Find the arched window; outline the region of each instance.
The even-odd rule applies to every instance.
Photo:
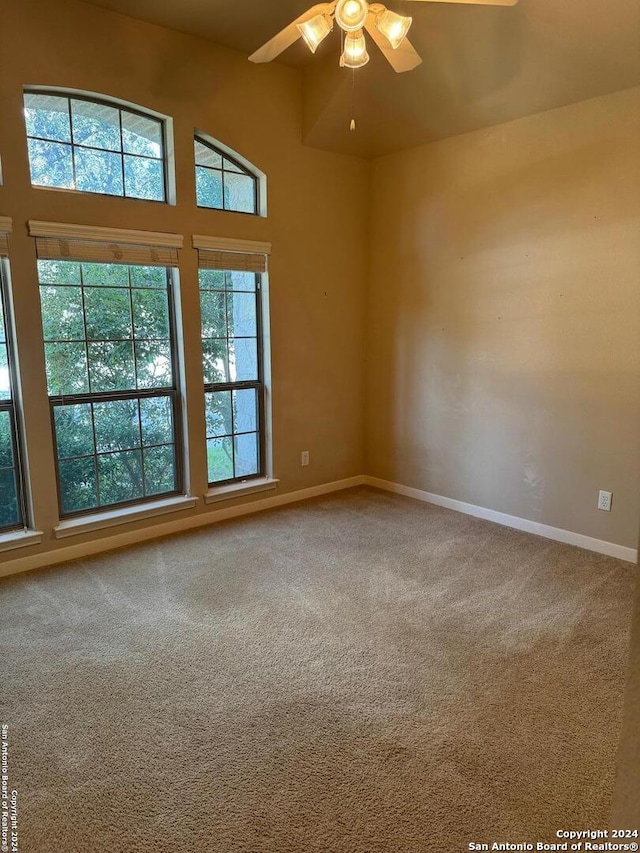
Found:
[[[197,205],[200,207],[259,215],[260,210],[259,185],[259,177],[236,158],[217,147],[203,137],[196,135],[195,140],[196,188]]]
[[[32,185],[163,202],[167,202],[167,183],[165,123],[158,117],[94,98],[48,91],[27,91],[24,97],[25,114]]]

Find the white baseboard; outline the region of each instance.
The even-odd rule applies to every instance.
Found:
[[[575,546],[633,563],[638,563],[638,551],[634,549],[587,536],[467,503],[366,475],[364,479],[366,485],[409,497],[489,521],[556,541]]]
[[[365,485],[402,495],[540,536],[634,563],[639,562],[637,550],[463,502],[366,475],[359,475],[353,477],[204,513],[148,527],[5,562],[0,565],[0,577],[6,576],[86,557],[142,542],[211,525],[223,521],[298,502],[358,486]]]
[[[164,523],[83,543],[9,561],[0,565],[0,577],[11,575],[39,568],[50,566],[173,534],[187,531],[242,516],[302,501],[365,484],[365,476],[360,475],[353,477],[242,504]]]

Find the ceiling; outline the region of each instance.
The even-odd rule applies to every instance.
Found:
[[[300,42],[281,56],[281,62],[301,67],[305,82],[304,141],[314,146],[366,156],[376,156],[532,114],[640,84],[640,3],[636,0],[520,0],[515,7],[490,7],[438,2],[422,3],[386,0],[392,10],[413,16],[410,38],[425,62],[413,71],[397,76],[371,43],[369,65],[355,72],[357,131],[350,134],[352,72],[338,67],[339,37],[335,31],[313,57]],[[195,35],[249,54],[313,4],[311,0],[92,0],[93,4]]]

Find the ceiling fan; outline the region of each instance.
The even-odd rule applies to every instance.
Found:
[[[320,43],[332,32],[335,21],[343,34],[343,47],[339,65],[349,68],[358,68],[366,65],[369,60],[364,32],[366,31],[395,71],[400,73],[412,70],[423,61],[406,37],[413,18],[400,15],[388,9],[380,3],[370,3],[365,0],[334,0],[314,5],[250,56],[252,62],[265,63],[274,59],[301,37],[314,54]],[[412,2],[449,2],[496,6],[513,6],[519,0],[412,0]]]

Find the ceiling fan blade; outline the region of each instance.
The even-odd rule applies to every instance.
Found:
[[[393,49],[387,40],[377,28],[375,24],[375,15],[370,13],[365,24],[365,28],[372,39],[376,44],[394,70],[398,73],[410,71],[422,63],[422,59],[406,37],[397,49]]]
[[[332,10],[335,5],[334,1],[329,3],[323,3],[314,5],[257,50],[248,59],[255,63],[265,63],[273,60],[293,44],[302,36],[296,25],[303,23],[319,14],[326,14]]]
[[[517,4],[518,0],[406,0],[409,2],[435,2],[458,3],[483,5],[492,6],[512,6]]]

